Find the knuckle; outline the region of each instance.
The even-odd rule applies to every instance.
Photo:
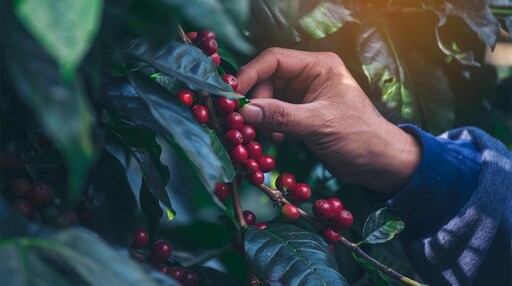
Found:
[[[272,47],[267,49],[263,52],[263,53],[272,55],[277,57],[281,55],[286,54],[286,49],[278,47]]]
[[[275,129],[284,130],[289,128],[292,121],[292,114],[281,107],[280,107],[273,109],[270,113],[268,118],[270,119],[269,122],[271,126]]]

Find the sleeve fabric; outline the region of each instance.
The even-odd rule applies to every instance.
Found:
[[[401,236],[404,248],[413,266],[426,283],[433,285],[512,285],[512,195],[512,155],[503,144],[480,129],[468,127],[452,130],[436,138],[412,125],[399,125],[402,129],[415,137],[422,148],[422,158],[408,185],[396,195],[382,204],[399,216],[407,224]]]

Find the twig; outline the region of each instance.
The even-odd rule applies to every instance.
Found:
[[[180,24],[179,23],[177,27],[178,31],[178,32],[180,36],[184,43],[188,44],[192,44],[192,42],[187,36],[185,32]]]
[[[233,208],[235,215],[236,218],[242,228],[247,228],[247,224],[243,216],[243,213],[240,202],[240,198],[238,190],[238,186],[236,180],[234,180],[231,184],[232,194],[233,204]]]

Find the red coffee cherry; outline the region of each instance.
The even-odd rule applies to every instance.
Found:
[[[235,102],[235,110],[238,110],[240,106],[240,100],[236,99]]]
[[[259,161],[259,167],[262,172],[266,173],[270,172],[274,169],[275,165],[275,162],[273,157],[269,155],[265,155],[261,157]]]
[[[310,187],[306,184],[302,183],[297,184],[291,188],[290,193],[290,198],[294,201],[298,203],[300,203],[308,200],[311,196],[311,191]]]
[[[246,145],[249,158],[259,162],[262,156],[262,147],[258,142],[252,141]]]
[[[315,202],[312,207],[313,212],[315,217],[320,221],[327,221],[333,217],[334,213],[334,208],[327,200],[321,199]]]
[[[333,206],[334,212],[334,213],[339,212],[343,210],[343,204],[340,199],[334,198],[330,198],[329,200],[328,198],[329,203]]]
[[[149,239],[149,235],[147,231],[141,228],[137,228],[134,232],[132,237],[132,241],[130,245],[130,248],[141,248],[145,247],[148,243]]]
[[[244,162],[244,169],[247,174],[252,174],[258,171],[259,170],[259,166],[257,162],[256,161],[252,159],[248,159],[248,160]]]
[[[199,40],[201,40],[211,38],[216,40],[216,36],[214,32],[210,30],[203,30],[199,32],[198,31],[196,39]]]
[[[237,145],[230,150],[229,154],[231,159],[233,163],[238,164],[240,164],[244,162],[248,159],[248,153],[246,148],[242,145]]]
[[[160,264],[157,268],[158,268],[158,270],[168,275],[172,274],[171,273],[171,269],[168,265],[164,264]]]
[[[247,178],[247,179],[252,185],[257,186],[263,183],[264,179],[264,175],[262,171],[259,170],[254,173],[249,175]]]
[[[231,147],[239,145],[243,142],[243,138],[241,132],[237,130],[234,129],[232,130],[227,131],[224,137],[226,145],[231,146]]]
[[[239,130],[242,128],[243,124],[243,118],[241,114],[237,112],[231,112],[226,118],[224,122],[225,127],[229,130],[234,129]]]
[[[291,204],[285,204],[281,209],[281,214],[285,220],[286,219],[288,221],[294,221],[298,219],[300,215],[297,207]]]
[[[219,97],[216,101],[216,107],[219,112],[223,114],[229,114],[235,110],[235,101],[227,98],[225,97]]]
[[[45,205],[53,202],[54,198],[54,193],[53,189],[50,185],[43,183],[37,183],[32,185],[28,193],[28,200],[34,205]]]
[[[215,62],[216,67],[219,67],[221,62],[221,58],[219,54],[218,53],[214,53],[214,54],[209,57],[213,60],[214,64]]]
[[[181,102],[187,106],[191,106],[193,102],[193,92],[189,90],[183,89],[179,91],[178,91],[176,95]]]
[[[199,285],[199,279],[198,275],[194,272],[190,270],[184,270],[183,276],[181,281],[180,281],[183,285],[184,286],[195,286]]]
[[[267,222],[259,222],[261,223],[256,223],[255,226],[256,227],[262,230],[268,227],[269,223]]]
[[[227,199],[229,197],[231,190],[228,184],[223,183],[221,182],[217,182],[215,186],[215,194],[219,200],[223,201]]]
[[[207,38],[198,41],[196,40],[196,46],[200,49],[208,56],[210,56],[218,52],[218,45],[215,39],[211,38]]]
[[[209,113],[206,107],[202,105],[197,105],[192,108],[192,110],[193,114],[196,120],[201,124],[206,124],[208,121],[209,117]]]
[[[255,225],[256,221],[256,217],[254,213],[248,210],[244,211],[243,210],[243,215],[245,222],[249,225]]]
[[[172,253],[172,249],[171,245],[168,241],[164,240],[160,240],[156,242],[152,245],[151,252],[151,260],[154,262],[161,262],[166,260],[169,259]]]
[[[238,83],[236,77],[230,74],[225,74],[221,76],[222,79],[232,87],[233,91],[236,91],[238,87]]]
[[[14,180],[10,182],[10,190],[13,195],[19,197],[25,196],[29,191],[30,189],[30,184],[27,180],[22,178],[23,179],[20,179]]]
[[[191,32],[186,33],[187,38],[191,41],[194,42],[196,40],[198,33],[193,31]]]
[[[293,174],[289,173],[282,173],[276,180],[275,185],[276,183],[276,188],[281,191],[285,191],[289,190],[295,186],[296,184],[296,180]]]
[[[170,269],[170,276],[174,278],[175,280],[180,281],[183,277],[184,269],[180,267],[175,266]]]
[[[333,217],[331,219],[332,227],[337,230],[340,230],[348,228],[352,225],[353,221],[353,217],[351,213],[347,210],[342,210],[342,211],[335,213]]]
[[[240,130],[241,134],[242,132],[243,140],[243,144],[247,144],[255,139],[256,135],[256,131],[254,127],[251,125],[247,124],[243,124],[243,125]]]
[[[32,218],[33,214],[33,210],[32,206],[29,201],[23,199],[19,199],[14,202],[14,207],[26,218]]]
[[[328,243],[334,244],[338,242],[341,236],[339,233],[330,228],[326,228],[325,230],[324,228],[323,235],[325,239],[326,239]]]

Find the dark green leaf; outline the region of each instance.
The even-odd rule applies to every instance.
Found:
[[[199,278],[199,286],[219,286],[217,285],[230,286],[241,285],[232,280],[232,279],[228,274],[209,267],[193,267],[193,270],[198,274]]]
[[[233,70],[237,70],[240,68],[240,64],[239,60],[237,60],[229,50],[223,48],[219,48],[218,53],[220,56],[223,62],[227,62],[231,67]],[[222,65],[223,65],[222,61],[221,64]]]
[[[319,39],[323,38],[330,34],[335,32],[342,27],[343,24],[348,21],[357,21],[351,16],[351,12],[340,2],[333,3],[331,2],[324,2],[319,4],[310,12],[299,19],[300,26],[314,38]]]
[[[32,34],[46,50],[50,54],[56,59],[62,69],[69,78],[81,61],[89,48],[92,41],[97,32],[101,18],[102,0],[81,0],[69,1],[49,0],[45,1],[31,0],[20,0],[15,2],[16,13]]]
[[[241,33],[237,26],[242,24],[248,12],[248,0],[232,0],[228,1],[212,0],[165,0],[165,2],[179,10],[188,21],[196,26],[206,29],[213,29],[220,41],[226,42],[240,51],[248,54],[254,51],[252,47],[247,42]],[[231,19],[230,15],[234,16],[236,23]]]
[[[94,117],[86,98],[81,80],[76,76],[73,81],[64,82],[61,78],[55,63],[26,32],[20,25],[9,5],[10,1],[2,1],[2,26],[7,28],[2,30],[3,43],[7,46],[1,49],[4,62],[2,66],[9,75],[20,97],[32,110],[50,138],[54,140],[59,144],[69,169],[69,176],[70,188],[69,199],[71,203],[76,202],[79,196],[89,168],[93,160],[94,154],[93,144],[90,135],[94,121]]]
[[[89,183],[87,189],[88,201],[91,207],[91,218],[86,225],[111,243],[124,246],[130,244],[131,235],[137,224],[135,216],[137,208],[136,200],[128,180],[124,166],[119,161],[113,154],[104,149],[98,162],[91,172]]]
[[[132,42],[129,49],[129,53],[144,62],[156,68],[156,69],[169,76],[174,77],[182,81],[191,89],[196,91],[205,90],[214,95],[221,95],[233,98],[239,98],[240,96],[233,92],[232,88],[225,82],[219,76],[214,62],[199,49],[192,45],[183,44],[175,42],[170,44],[155,52],[152,51],[146,41],[140,39]]]
[[[371,244],[377,244],[385,242],[390,240],[397,234],[402,231],[405,225],[403,221],[397,216],[391,213],[384,208],[383,208],[371,214],[366,221],[363,230],[363,242]]]
[[[383,286],[390,286],[392,285],[388,280],[384,274],[367,260],[368,259],[361,258],[352,253],[353,258],[354,258],[357,262],[364,270],[370,277],[370,278],[374,284],[372,285]]]
[[[143,179],[139,195],[140,199],[140,205],[143,212],[148,222],[150,236],[155,233],[159,225],[159,222],[163,214],[163,211],[160,206],[158,199],[149,191],[145,181]]]
[[[287,224],[272,224],[263,230],[251,226],[246,229],[244,242],[247,260],[253,272],[258,278],[262,282],[272,285],[348,285],[342,275],[337,271],[338,267],[335,260],[324,239],[317,234],[306,231],[298,227]]]
[[[479,35],[486,44],[494,50],[499,34],[499,24],[498,22],[489,9],[490,0],[480,1],[482,0],[445,0],[446,12],[461,17],[472,30]]]
[[[213,130],[209,130],[209,134],[212,145],[213,152],[214,152],[220,161],[221,165],[221,171],[220,178],[217,180],[227,183],[233,181],[237,171],[234,170],[233,165],[227,152],[219,139],[217,135]]]

